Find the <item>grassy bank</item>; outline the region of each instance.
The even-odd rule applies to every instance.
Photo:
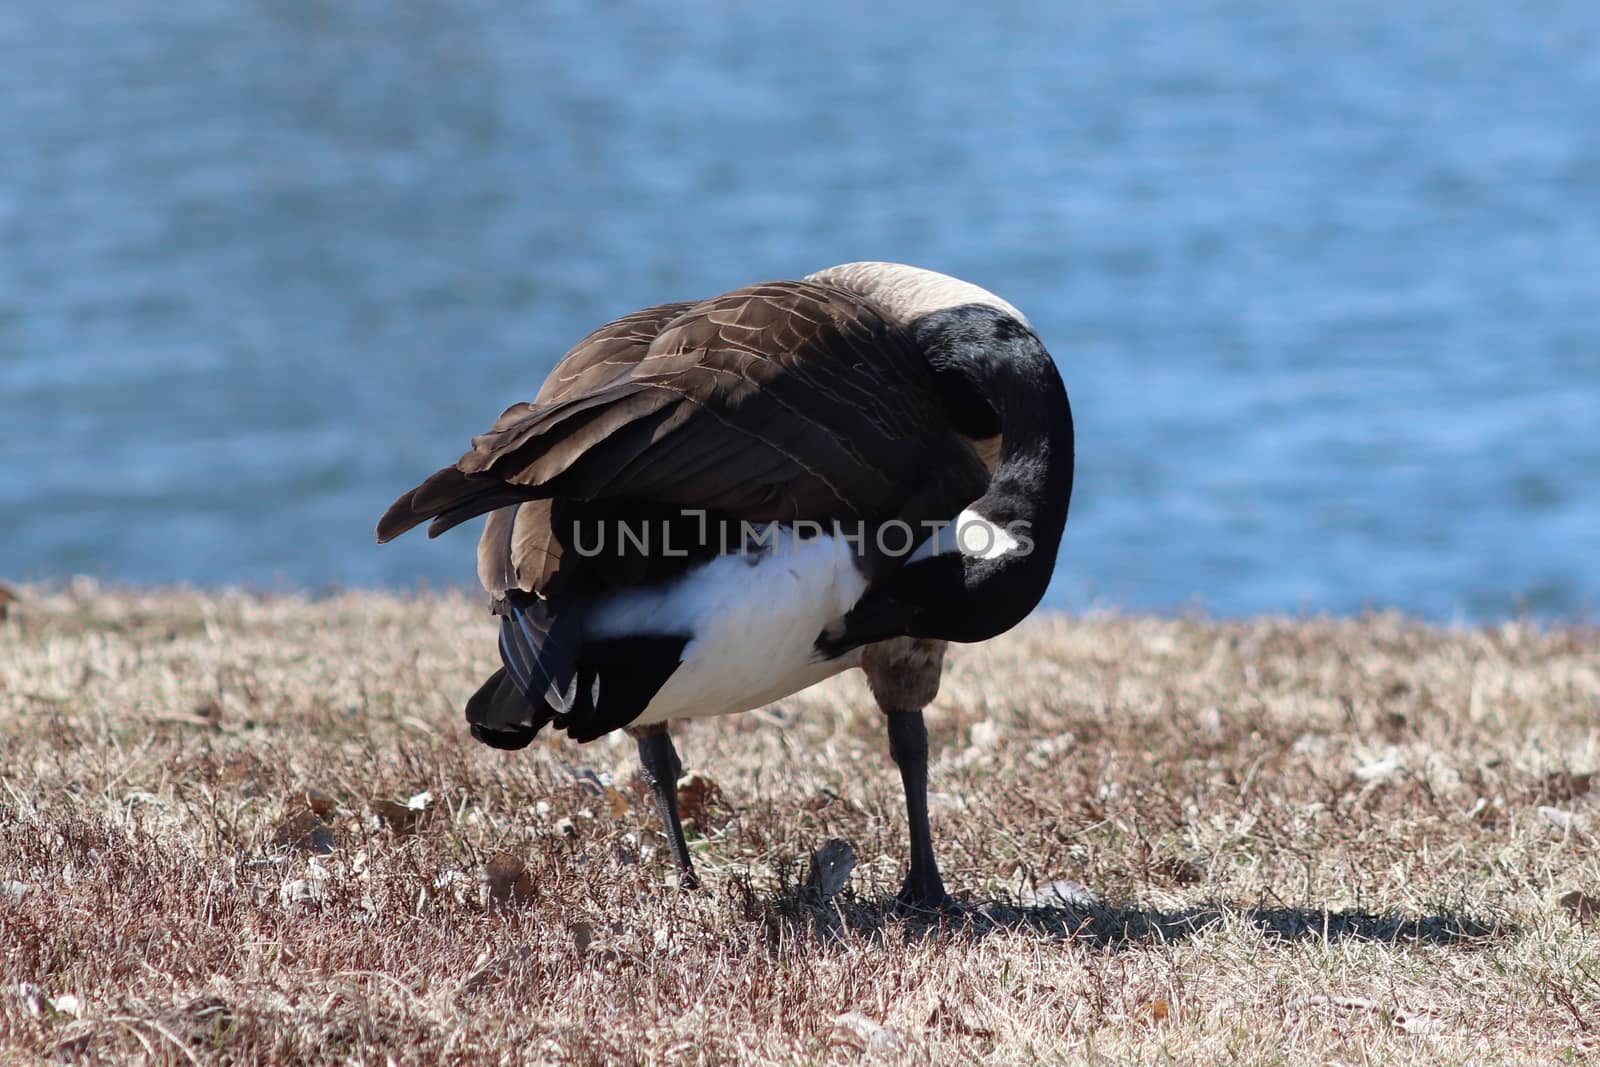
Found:
[[[1600,639],[1593,631],[1516,625],[1446,631],[1391,617],[1335,622],[1044,618],[984,647],[956,650],[932,711],[934,829],[948,885],[969,909],[942,929],[903,923],[885,912],[907,852],[900,791],[866,687],[852,674],[757,713],[678,727],[702,890],[678,892],[626,738],[498,753],[469,740],[457,709],[494,661],[494,625],[475,599],[352,594],[319,601],[177,591],[128,592],[20,589],[0,623],[0,1061],[292,1062],[1061,1063],[1577,1062],[1600,1054],[1600,789]],[[857,862],[841,893],[806,885],[808,856],[831,838],[850,842]]]

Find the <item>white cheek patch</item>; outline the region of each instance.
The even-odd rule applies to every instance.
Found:
[[[1011,532],[975,511],[968,509],[961,512],[952,523],[942,528],[917,548],[906,561],[910,563],[955,551],[970,558],[987,560],[999,558],[1018,549],[1021,543]]]
[[[1019,541],[1007,530],[974,511],[964,509],[955,520],[956,539],[963,555],[981,559],[995,559],[1010,553],[1019,547]]]

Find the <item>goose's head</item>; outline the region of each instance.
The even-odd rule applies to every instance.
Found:
[[[986,492],[966,508],[943,544],[923,545],[862,608],[883,628],[894,618],[902,633],[958,641],[981,641],[1011,628],[1038,604],[1050,579],[1067,514],[1073,477],[1074,447],[1070,405],[1054,361],[1020,309],[974,284],[934,272],[898,264],[852,263],[819,272],[807,279],[837,285],[863,294],[912,335],[936,375],[944,408],[958,432],[975,440],[999,438],[999,457]]]
[[[975,284],[942,273],[898,263],[865,261],[839,265],[811,274],[804,280],[843,287],[866,298],[892,323],[912,334],[936,373],[946,411],[960,432],[975,440],[990,440],[1000,434],[1007,383],[1029,389],[1029,378],[1053,368],[1050,357],[1023,312],[999,296]]]

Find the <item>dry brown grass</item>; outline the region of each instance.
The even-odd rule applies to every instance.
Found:
[[[677,892],[626,738],[501,754],[469,741],[456,710],[494,658],[493,621],[468,597],[352,594],[321,600],[173,591],[23,589],[0,626],[0,1051],[0,1061],[411,1063],[1076,1063],[1579,1062],[1600,1052],[1600,941],[1589,921],[1600,906],[1599,816],[1587,773],[1600,765],[1600,638],[1584,628],[1435,629],[1397,618],[1227,623],[1108,617],[1039,620],[986,647],[958,651],[933,710],[935,833],[949,886],[970,908],[940,929],[885,915],[906,851],[900,789],[864,685],[849,676],[758,713],[678,728],[684,762],[718,786],[695,819],[694,845],[706,888]],[[860,862],[843,894],[820,906],[799,886],[809,854],[830,837],[852,841]],[[1059,878],[1083,884],[1095,901],[1039,907],[1032,894]],[[504,875],[487,904],[483,872],[493,860]],[[420,817],[400,810],[422,790],[434,797]]]

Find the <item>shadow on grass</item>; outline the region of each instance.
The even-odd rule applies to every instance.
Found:
[[[850,935],[876,938],[900,928],[908,938],[945,937],[980,939],[999,932],[1026,932],[1114,951],[1183,941],[1219,923],[1244,922],[1281,941],[1349,941],[1476,946],[1516,932],[1508,924],[1450,912],[1419,916],[1287,907],[1209,905],[1173,910],[1111,906],[1088,897],[1061,897],[1060,905],[1024,905],[1008,901],[952,902],[940,913],[904,912],[892,898],[869,903],[844,888],[856,861],[849,842],[835,838],[812,854],[809,871],[803,881],[792,881],[781,871],[778,895],[760,901],[747,881],[743,886],[747,916],[764,915],[770,940],[775,943],[808,931],[825,945]]]
[[[1473,946],[1514,932],[1504,924],[1452,913],[1414,916],[1305,908],[1204,906],[1170,911],[1102,905],[1059,907],[1023,906],[999,901],[958,904],[942,915],[901,914],[891,899],[875,905],[848,896],[821,903],[801,888],[771,900],[767,912],[770,929],[796,932],[809,927],[819,941],[832,941],[848,933],[874,937],[902,927],[908,937],[946,936],[979,939],[1001,932],[1022,931],[1114,951],[1179,942],[1228,920],[1247,922],[1281,941],[1356,941]]]
[[[1515,932],[1505,923],[1446,911],[1428,915],[1380,914],[1310,908],[1212,905],[1172,910],[1091,904],[1060,906],[1026,906],[1003,901],[962,902],[937,915],[900,912],[892,898],[871,904],[848,893],[824,901],[804,886],[782,892],[765,906],[769,932],[781,938],[809,929],[818,941],[827,942],[849,935],[879,937],[902,928],[908,938],[945,937],[980,939],[1000,932],[1027,932],[1113,951],[1180,942],[1218,924],[1231,921],[1252,924],[1271,938],[1283,941],[1355,941],[1476,947]]]

